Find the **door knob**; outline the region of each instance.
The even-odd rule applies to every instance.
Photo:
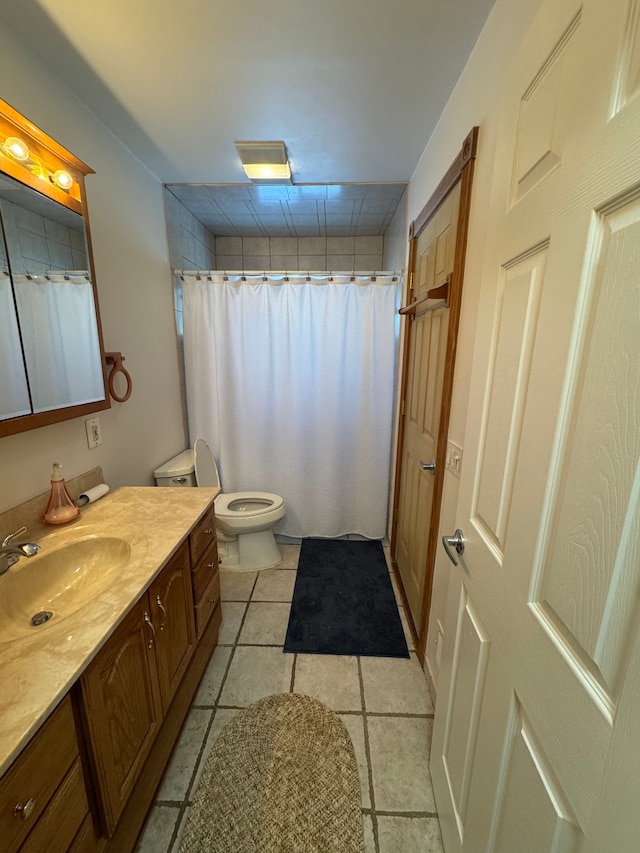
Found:
[[[428,471],[433,474],[435,474],[436,464],[435,459],[433,459],[427,463],[420,461],[420,468],[423,470]]]
[[[454,556],[450,548],[455,548],[458,555],[462,555],[464,553],[465,545],[465,540],[462,530],[457,528],[453,536],[442,536],[442,543],[448,556],[454,565],[458,566],[458,561]]]

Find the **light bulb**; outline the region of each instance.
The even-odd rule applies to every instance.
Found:
[[[67,172],[63,170],[57,170],[51,177],[52,182],[62,189],[66,190],[70,189],[74,182],[72,176]]]
[[[3,151],[14,159],[22,162],[27,160],[29,157],[29,150],[27,145],[20,139],[16,137],[8,137],[2,145]]]

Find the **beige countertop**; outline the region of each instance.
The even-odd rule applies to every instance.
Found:
[[[75,522],[57,527],[49,527],[44,534],[29,540],[41,545],[41,553],[29,559],[23,558],[8,572],[37,570],[38,560],[46,554],[75,540],[95,536],[110,536],[126,540],[131,548],[130,558],[115,583],[89,601],[83,609],[56,621],[55,617],[26,636],[0,641],[0,775],[4,772],[70,688],[208,508],[219,491],[213,488],[184,488],[126,487],[112,492],[84,508]],[[3,584],[11,579],[7,574],[0,576],[0,597]]]

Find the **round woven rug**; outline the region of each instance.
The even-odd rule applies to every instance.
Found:
[[[276,694],[263,699],[242,711],[226,726],[214,744],[201,776],[181,840],[180,853],[363,853],[364,849],[359,778],[353,746],[348,732],[336,714],[317,700],[298,694]]]

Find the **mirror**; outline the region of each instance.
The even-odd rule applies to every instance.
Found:
[[[105,366],[88,231],[83,177],[90,170],[0,100],[0,437],[104,409],[110,405],[105,382]]]

